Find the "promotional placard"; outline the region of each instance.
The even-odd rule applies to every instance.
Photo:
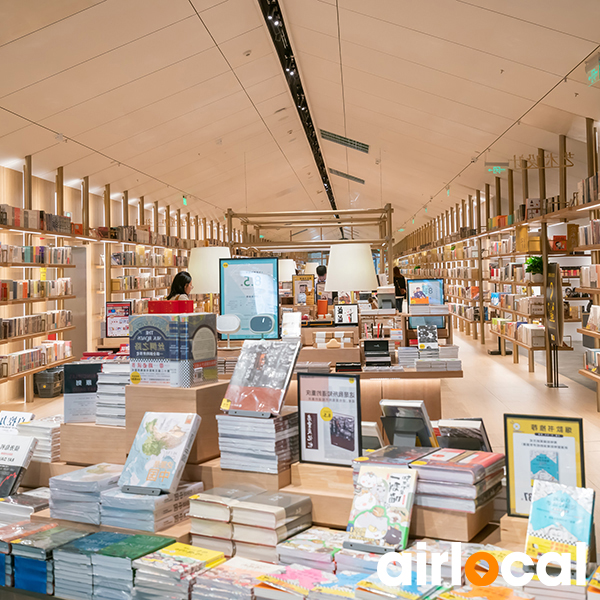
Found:
[[[530,511],[534,480],[551,481],[574,487],[585,487],[585,475],[583,445],[583,419],[562,417],[550,417],[530,415],[505,414],[504,418],[507,478],[508,514],[512,516],[528,517]]]
[[[341,305],[339,304],[334,306],[334,323],[342,325],[358,325],[358,304],[345,304]]]
[[[546,324],[550,341],[554,345],[561,346],[563,342],[564,312],[563,304],[562,283],[560,266],[556,263],[550,263],[546,265]]]
[[[294,304],[300,305],[311,305],[315,304],[315,279],[313,275],[295,275],[292,277]]]
[[[129,336],[129,318],[131,314],[131,301],[126,301],[114,302],[110,301],[106,303],[106,338],[125,337]]]
[[[239,331],[230,335],[230,339],[277,339],[279,335],[279,321],[278,258],[245,258],[243,259],[220,259],[220,314],[236,314],[240,319],[240,327]]]
[[[300,430],[300,460],[306,462],[344,466],[351,466],[353,460],[362,455],[361,434],[360,388],[359,377],[340,374],[310,374],[298,373],[298,403]]]

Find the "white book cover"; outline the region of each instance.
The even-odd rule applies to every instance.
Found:
[[[27,467],[37,444],[37,439],[33,437],[12,435],[2,435],[0,438],[0,465],[6,465],[16,467]]]
[[[158,489],[162,492],[169,493],[176,491],[200,424],[200,416],[192,413],[159,413],[147,412],[143,418],[133,443],[119,482],[119,487],[123,488],[127,486],[141,488]]]
[[[15,411],[4,411],[0,411],[0,436],[9,435],[18,435],[18,431],[17,427],[19,424],[32,421],[35,417],[34,413]]]

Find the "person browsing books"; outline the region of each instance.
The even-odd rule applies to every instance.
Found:
[[[396,309],[400,312],[402,312],[403,300],[406,296],[406,281],[404,276],[400,272],[399,267],[395,266],[393,269],[393,281],[395,289]]]
[[[192,279],[191,275],[187,271],[182,271],[175,276],[171,285],[170,291],[166,299],[167,300],[190,300],[189,296],[193,288]]]

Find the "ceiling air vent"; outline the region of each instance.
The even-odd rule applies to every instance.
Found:
[[[368,145],[324,130],[320,130],[321,136],[324,140],[330,141],[368,154],[369,152],[369,147]]]
[[[347,179],[354,182],[359,183],[364,185],[365,184],[365,180],[345,173],[331,168],[329,170],[331,174]]]

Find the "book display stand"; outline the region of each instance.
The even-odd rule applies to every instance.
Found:
[[[400,446],[412,447],[416,446],[417,439],[419,439],[422,445],[429,445],[429,440],[420,439],[419,433],[425,430],[426,426],[425,419],[409,417],[400,417],[382,416],[381,419],[387,437],[391,445]]]

